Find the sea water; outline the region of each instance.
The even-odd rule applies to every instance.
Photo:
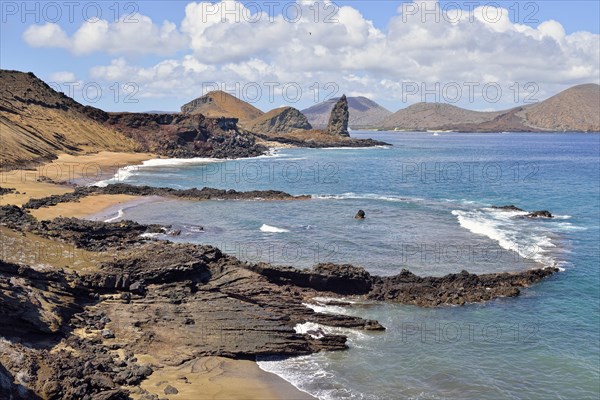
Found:
[[[480,304],[430,309],[386,303],[357,304],[347,307],[320,307],[319,312],[340,312],[378,320],[388,329],[382,333],[323,328],[348,335],[350,351],[323,353],[284,360],[264,359],[259,362],[261,368],[278,374],[304,390],[323,399],[550,399],[596,399],[600,392],[599,307],[600,259],[600,136],[596,134],[496,134],[352,132],[354,137],[371,137],[393,144],[374,148],[346,149],[278,149],[265,156],[241,160],[158,160],[125,169],[114,179],[132,184],[184,188],[205,186],[240,190],[271,189],[312,196],[308,201],[203,201],[160,200],[125,209],[107,219],[127,218],[141,222],[169,224],[183,233],[172,240],[214,245],[242,259],[305,267],[321,262],[350,263],[364,267],[373,274],[392,275],[406,268],[419,275],[441,275],[465,270],[476,273],[523,270],[547,266],[560,267],[561,272],[521,292],[521,296]],[[550,220],[524,218],[527,211],[550,210],[556,217]],[[526,211],[502,211],[491,207],[512,204]],[[367,214],[363,221],[352,218],[360,208]]]

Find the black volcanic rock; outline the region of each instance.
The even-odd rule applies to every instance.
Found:
[[[349,113],[348,108],[348,104],[346,96],[342,95],[340,99],[334,106],[331,112],[330,118],[326,129],[327,133],[333,135],[344,136],[349,137],[348,129]]]
[[[549,211],[545,210],[540,210],[542,211],[534,211],[524,216],[527,218],[553,218],[553,216]]]
[[[307,195],[294,196],[282,191],[270,190],[238,191],[232,189],[226,190],[205,187],[201,189],[196,188],[186,189],[177,189],[146,186],[140,186],[122,183],[117,183],[108,185],[104,187],[90,186],[86,186],[76,187],[73,192],[36,199],[31,199],[23,205],[23,209],[35,209],[53,206],[60,203],[79,201],[81,198],[95,194],[99,194],[145,196],[156,196],[180,198],[190,200],[305,200],[311,197]],[[11,213],[12,217],[21,220],[23,211],[15,206],[11,206],[14,208],[0,208],[0,221],[8,218],[4,218],[2,213]]]
[[[388,277],[375,277],[372,291],[368,294],[369,298],[377,300],[386,300],[427,307],[433,307],[443,305],[463,305],[467,303],[487,301],[500,297],[514,297],[520,294],[520,288],[526,287],[557,272],[558,268],[546,268],[514,273],[497,273],[479,275],[471,274],[466,271],[456,274],[451,274],[441,277],[420,277],[404,269],[400,274]]]
[[[222,117],[214,118],[208,118],[201,114],[155,114],[133,113],[104,113],[96,109],[93,118],[135,140],[139,145],[139,150],[143,151],[152,152],[174,158],[204,157],[225,158],[234,158],[258,156],[266,152],[267,148],[258,144],[252,135],[239,129],[237,125],[239,119]]]
[[[490,208],[495,209],[496,209],[504,211],[517,211],[521,212],[526,211],[514,205],[506,205],[502,206],[493,206]]]
[[[2,395],[29,390],[34,393],[26,398],[62,399],[126,399],[129,395],[127,386],[134,390],[157,367],[179,365],[195,357],[216,355],[234,358],[252,358],[258,355],[294,356],[321,351],[345,350],[348,346],[344,335],[327,334],[322,328],[299,334],[296,326],[309,322],[330,326],[373,331],[386,330],[376,321],[350,316],[315,312],[308,304],[319,301],[319,297],[355,296],[364,299],[390,301],[427,307],[457,305],[519,295],[521,289],[551,275],[558,269],[550,268],[520,272],[477,275],[465,272],[438,277],[419,277],[406,270],[395,276],[383,277],[372,275],[363,268],[351,265],[322,264],[303,270],[287,266],[245,263],[210,246],[145,240],[139,236],[153,227],[127,221],[109,223],[60,218],[49,222],[39,222],[19,208],[2,208],[4,219],[13,224],[23,223],[21,229],[91,249],[123,248],[91,269],[69,271],[47,267],[29,267],[0,261],[0,336],[0,374]],[[155,361],[152,366],[139,364],[133,354],[150,354]],[[17,375],[25,388],[11,383]]]

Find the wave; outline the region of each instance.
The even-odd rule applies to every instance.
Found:
[[[456,216],[460,226],[475,234],[485,236],[497,242],[503,249],[515,252],[525,259],[533,260],[547,267],[557,267],[562,270],[560,266],[565,263],[554,258],[551,253],[553,249],[557,247],[552,240],[554,233],[549,225],[540,225],[538,221],[530,221],[526,219],[516,219],[515,217],[526,215],[527,212],[499,210],[484,208],[476,210],[453,210],[452,214]],[[557,225],[552,227],[561,228]]]
[[[141,234],[140,237],[145,238],[157,238],[164,234],[162,233],[155,233],[157,232],[152,233],[146,232]]]
[[[123,217],[124,216],[124,212],[123,209],[119,209],[116,216],[107,219],[103,221],[105,222],[108,223],[110,222],[113,222]]]
[[[317,353],[312,355],[294,357],[285,359],[275,356],[258,356],[256,360],[259,367],[263,370],[277,375],[300,390],[310,394],[321,400],[345,399],[352,400],[375,400],[375,396],[361,393],[339,384],[341,377],[335,376],[330,365],[331,361],[325,353]],[[368,343],[372,343],[375,336],[353,329],[331,327],[312,322],[305,322],[294,327],[297,334],[308,334],[315,338],[325,334],[342,334],[348,336],[348,343],[350,347],[364,348]]]
[[[310,196],[314,199],[326,199],[345,200],[349,199],[366,200],[376,200],[392,202],[401,202],[408,203],[423,200],[419,198],[410,198],[394,195],[382,195],[370,193],[363,194],[359,194],[351,192],[347,192],[339,195],[314,194]]]
[[[268,158],[273,158],[283,156],[279,153],[279,149],[271,148],[267,154],[253,157],[241,158],[213,158],[205,157],[183,158],[159,158],[146,160],[138,165],[132,165],[123,167],[118,170],[113,177],[93,183],[91,183],[87,186],[95,186],[104,187],[112,183],[122,182],[129,178],[141,169],[157,167],[175,167],[185,165],[199,165],[213,163],[219,163],[236,160],[244,160]]]
[[[347,310],[344,308],[340,306],[328,305],[323,304],[307,303],[301,303],[305,306],[311,309],[315,312],[317,313],[330,314],[347,314]]]
[[[282,233],[289,232],[289,230],[272,226],[265,224],[264,224],[260,227],[260,231],[267,233]]]

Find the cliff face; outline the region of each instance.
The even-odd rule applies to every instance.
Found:
[[[142,151],[152,152],[174,158],[199,157],[230,158],[257,156],[263,154],[268,148],[257,144],[253,136],[238,129],[236,118],[208,118],[201,114],[188,115],[176,114],[113,113],[105,113],[97,117],[107,126],[136,141],[139,145]]]
[[[298,110],[292,107],[282,107],[270,111],[267,113],[245,124],[244,127],[252,132],[269,134],[288,133],[298,130],[309,130],[313,128],[305,116]]]
[[[2,88],[0,102],[0,145],[2,149],[0,160],[5,168],[32,162],[43,161],[55,158],[60,153],[96,152],[101,150],[118,151],[138,151],[151,152],[170,157],[214,157],[218,158],[258,156],[268,149],[257,144],[253,136],[238,129],[236,118],[209,118],[201,114],[108,113],[96,108],[82,105],[62,93],[57,92],[32,74],[1,70],[0,77]]]
[[[94,113],[99,110],[84,106],[63,94],[55,91],[33,74],[14,71],[0,70],[0,139],[0,162],[5,165],[22,164],[53,159],[60,153],[71,153],[106,150],[117,151],[133,151],[138,147],[134,141],[88,117],[88,113]]]
[[[328,134],[349,137],[348,128],[349,115],[347,97],[343,95],[334,106],[332,110],[326,130]]]

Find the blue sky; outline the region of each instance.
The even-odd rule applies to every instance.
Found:
[[[40,2],[2,1],[2,21],[0,63],[2,68],[29,71],[82,102],[112,111],[177,110],[179,106],[215,86],[226,89],[265,110],[283,105],[305,108],[334,94],[366,95],[393,111],[419,101],[443,101],[473,109],[499,109],[542,99],[575,84],[599,81],[599,1],[439,1],[408,2],[392,1],[336,1],[329,5],[320,4],[318,21],[292,21],[294,12],[300,10],[303,17],[315,12],[315,5],[305,4],[299,8],[287,1],[266,3],[244,0],[245,8],[233,2],[227,4],[228,10],[243,16],[237,22],[205,21],[206,14],[223,15],[225,6],[200,9],[200,4],[185,1],[103,2]],[[84,10],[89,17],[97,15],[106,21],[106,34],[95,25],[85,21]],[[258,10],[272,13],[274,20],[249,21],[245,16],[253,15]],[[125,18],[133,12],[135,21],[122,31],[123,21],[114,24],[115,17]],[[495,20],[498,3],[508,18]],[[464,19],[455,22],[457,4]],[[467,12],[477,6],[476,14],[469,20]],[[405,3],[404,14],[399,13],[400,3]],[[141,15],[146,17],[144,25],[137,19]],[[324,20],[331,13],[334,23]],[[289,18],[282,18],[285,9]]]

